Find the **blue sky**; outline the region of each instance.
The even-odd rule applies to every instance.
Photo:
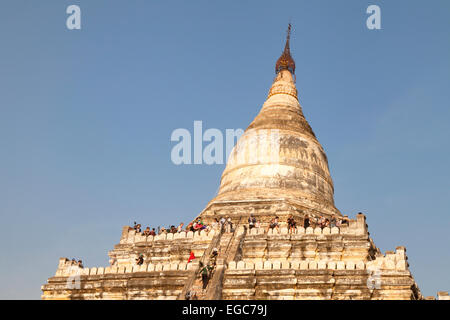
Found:
[[[204,129],[246,128],[260,110],[274,76],[274,65],[283,48],[287,22],[293,22],[291,50],[296,61],[297,88],[304,113],[327,153],[335,188],[336,207],[353,217],[359,210],[366,214],[372,237],[382,252],[406,245],[411,270],[424,295],[435,295],[438,290],[450,290],[449,212],[450,208],[450,129],[449,125],[450,77],[450,3],[446,1],[162,1],[65,0],[41,1],[5,0],[0,5],[0,212],[2,231],[0,235],[0,298],[40,299],[40,286],[55,272],[59,256],[82,258],[88,267],[108,264],[107,252],[119,241],[122,226],[136,221],[153,226],[174,224],[194,218],[215,194],[225,165],[174,165],[170,159],[172,131],[178,128],[193,130],[193,121],[202,120]],[[72,4],[80,5],[82,13],[82,30],[66,29],[66,7]],[[382,30],[367,30],[365,9],[371,4],[380,5]]]

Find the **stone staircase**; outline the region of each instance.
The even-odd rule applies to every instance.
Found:
[[[178,298],[180,300],[186,299],[186,293],[190,291],[195,294],[197,300],[217,300],[221,298],[223,277],[228,264],[231,261],[236,261],[241,259],[241,255],[243,240],[246,234],[247,230],[241,223],[236,223],[233,232],[226,233],[222,230],[214,237],[209,246],[200,260],[196,262],[189,277],[187,282]],[[215,267],[211,272],[207,286],[204,291],[201,276],[199,275],[200,267],[200,262],[204,265],[210,265]],[[215,259],[215,263],[212,263],[211,256],[214,248],[218,248],[218,254]]]
[[[195,293],[195,299],[200,300],[204,300],[205,298],[205,291],[203,290],[203,286],[202,282],[201,277],[198,277],[194,282],[190,289],[188,289]]]
[[[224,234],[220,242],[219,254],[216,261],[216,266],[211,278],[206,289],[205,300],[217,300],[221,299],[222,293],[222,285],[225,271],[229,262],[239,260],[241,254],[242,246],[247,230],[243,225],[237,224],[233,233]]]
[[[223,229],[221,229],[214,237],[202,256],[199,261],[195,261],[191,262],[194,266],[183,289],[177,299],[180,300],[186,300],[186,293],[189,291],[195,292],[198,299],[204,299],[204,293],[202,287],[202,283],[201,276],[199,279],[200,261],[203,265],[207,265],[214,248],[218,247],[222,237],[223,233]]]

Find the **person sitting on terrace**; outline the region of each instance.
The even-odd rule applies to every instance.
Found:
[[[201,226],[201,229],[206,229],[208,225],[206,224],[205,224],[199,217],[198,222]]]
[[[254,214],[250,214],[250,217],[248,219],[249,229],[253,229],[251,228],[255,227],[256,222],[256,218],[252,215]]]
[[[303,226],[306,230],[306,228],[310,227],[311,223],[310,219],[308,214],[307,213],[304,217],[303,224]]]
[[[206,226],[201,219],[202,218],[199,218],[194,222],[193,227],[195,231],[205,229],[206,227]]]
[[[177,233],[177,226],[176,228],[173,224],[170,228],[170,233]]]
[[[75,258],[72,258],[71,263],[71,265],[76,265],[77,263]]]
[[[325,218],[322,216],[320,216],[318,220],[318,226],[323,229],[325,226]]]
[[[142,265],[144,263],[144,259],[143,254],[140,254],[138,258],[136,260],[136,264],[138,265]]]
[[[194,222],[192,227],[193,227],[194,232],[198,230],[201,230],[201,226],[203,225],[198,224],[196,220],[195,222]]]
[[[336,227],[337,220],[335,215],[333,215],[330,220],[330,228]]]
[[[183,231],[183,229],[184,223],[181,222],[177,228],[177,233],[179,233]]]
[[[156,236],[156,233],[155,228],[152,228],[152,229],[149,233],[150,236]]]
[[[167,233],[166,228],[162,227],[161,228],[159,232],[159,234],[166,234]]]
[[[136,233],[140,233],[141,231],[141,224],[137,224],[134,229],[135,229]]]
[[[269,231],[269,229],[273,229],[275,228],[279,229],[279,225],[278,221],[279,217],[277,215],[276,217],[272,219],[269,225],[269,228],[266,230]]]
[[[186,226],[185,230],[186,232],[193,231],[193,222],[191,222]]]
[[[322,229],[326,227],[330,227],[329,226],[330,223],[328,218],[323,217],[322,216],[320,225],[321,229]]]
[[[78,263],[78,267],[83,268],[84,268],[83,265],[81,258],[80,261],[79,259],[77,265]]]
[[[341,225],[347,225],[348,227],[349,223],[349,220],[348,215],[344,215],[343,219],[342,217]]]
[[[313,228],[320,227],[319,219],[321,218],[314,216],[313,215],[310,219],[311,223],[311,227]]]
[[[143,235],[145,236],[149,236],[150,234],[150,227],[148,227],[144,230]]]
[[[259,229],[261,225],[260,220],[257,220],[255,224],[255,228]]]
[[[291,233],[295,232],[296,227],[296,223],[292,215],[293,214],[289,215],[288,219],[287,220],[288,227],[289,229],[289,233]]]

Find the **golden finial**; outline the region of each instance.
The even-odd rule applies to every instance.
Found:
[[[295,72],[295,63],[290,53],[290,39],[291,29],[291,25],[289,22],[287,33],[286,42],[284,50],[282,54],[278,60],[277,60],[275,68],[276,73],[279,73],[281,70],[286,69],[290,71],[293,75]]]

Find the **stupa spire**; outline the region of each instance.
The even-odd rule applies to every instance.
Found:
[[[290,50],[290,39],[291,29],[292,27],[290,23],[289,23],[287,32],[286,41],[285,47],[283,52],[279,58],[276,63],[275,70],[276,73],[278,74],[280,71],[285,69],[290,71],[293,74],[295,74],[295,62],[291,55]]]
[[[274,201],[278,199],[298,207],[303,212],[307,212],[330,216],[334,214],[340,215],[339,211],[334,205],[334,188],[328,165],[328,161],[324,150],[304,116],[298,98],[298,94],[295,82],[295,63],[290,54],[290,39],[291,25],[289,24],[284,52],[276,63],[276,75],[266,100],[259,113],[242,135],[228,158],[226,167],[222,175],[220,187],[216,197],[208,204],[207,208],[219,203],[234,203],[238,201]]]

